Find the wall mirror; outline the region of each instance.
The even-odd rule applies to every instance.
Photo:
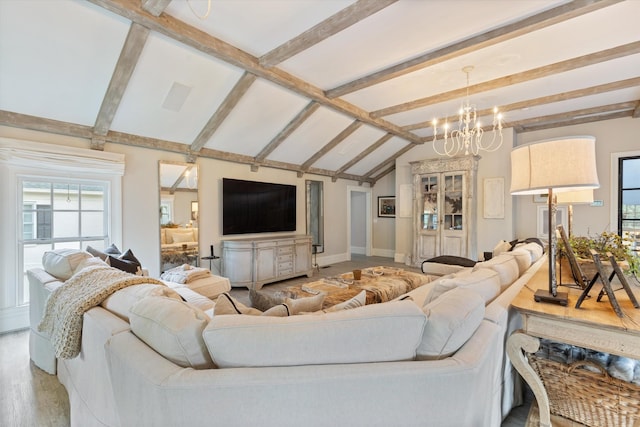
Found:
[[[199,214],[198,191],[198,166],[194,163],[187,163],[159,161],[159,185],[160,191],[159,204],[160,226],[160,271],[163,272],[171,268],[184,264],[199,265],[199,228],[198,224]]]
[[[306,232],[313,237],[312,242],[315,254],[324,252],[324,228],[323,205],[323,181],[318,181],[306,180]]]

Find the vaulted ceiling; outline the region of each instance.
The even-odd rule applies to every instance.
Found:
[[[483,117],[496,105],[505,115],[505,126],[520,132],[621,117],[640,117],[640,0],[555,0],[212,0],[208,17],[200,19],[207,11],[207,0],[0,0],[0,124],[91,139],[92,148],[102,149],[107,142],[148,147],[182,153],[191,161],[199,156],[243,163],[254,169],[269,167],[373,183],[393,169],[395,158],[419,144],[432,143],[431,119],[453,117],[467,93]],[[468,87],[463,67],[473,65]]]

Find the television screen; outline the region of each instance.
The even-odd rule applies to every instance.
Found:
[[[270,183],[223,178],[223,235],[291,231],[296,231],[296,186]]]

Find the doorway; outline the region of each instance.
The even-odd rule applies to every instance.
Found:
[[[371,189],[349,186],[347,190],[347,242],[348,256],[351,261],[351,254],[358,254],[367,256],[371,256],[372,214],[371,198],[372,199]]]

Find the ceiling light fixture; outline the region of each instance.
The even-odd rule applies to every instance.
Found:
[[[193,8],[191,4],[191,0],[186,0],[187,4],[195,16],[200,19],[203,20],[207,19],[211,11],[211,0],[207,0],[207,10],[205,14],[203,15],[199,15]]]
[[[450,126],[446,118],[443,126],[444,136],[442,145],[439,149],[437,142],[438,132],[438,123],[437,119],[432,120],[433,132],[433,147],[437,154],[452,157],[458,155],[462,152],[466,155],[476,155],[481,151],[492,152],[497,150],[502,146],[503,138],[502,133],[503,117],[496,106],[493,110],[493,120],[492,137],[489,142],[483,141],[484,131],[480,122],[477,118],[476,106],[469,103],[469,76],[475,67],[466,65],[462,70],[467,75],[466,98],[459,112],[459,119],[458,128],[451,131],[449,131]]]

